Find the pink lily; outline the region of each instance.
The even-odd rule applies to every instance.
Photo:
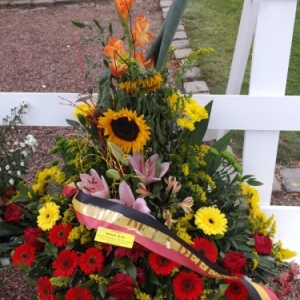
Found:
[[[77,183],[77,186],[85,193],[92,196],[104,199],[108,199],[110,196],[109,189],[104,177],[102,175],[100,179],[100,177],[97,172],[93,169],[91,169],[90,172],[91,175],[85,174],[80,174],[80,177],[82,181]]]
[[[120,200],[114,199],[108,199],[110,200],[124,205],[139,211],[146,214],[150,214],[150,210],[147,206],[146,202],[144,199],[140,198],[135,199],[134,195],[133,195],[132,191],[125,181],[122,181],[119,186],[119,194]]]
[[[158,163],[158,154],[155,154],[145,161],[141,154],[142,153],[135,153],[131,156],[127,156],[129,157],[129,161],[135,172],[140,181],[146,185],[151,183],[153,182],[160,181],[162,177],[168,171],[170,164],[169,162],[165,162],[161,164]]]

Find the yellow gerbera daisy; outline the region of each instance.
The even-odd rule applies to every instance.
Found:
[[[56,221],[60,218],[59,211],[59,206],[52,202],[47,202],[39,211],[39,215],[37,218],[38,227],[39,227],[44,231],[49,230],[55,225]]]
[[[202,229],[205,234],[210,235],[221,234],[223,235],[227,230],[227,220],[225,216],[218,208],[212,207],[205,207],[198,209],[198,210],[195,215],[195,224],[199,227],[197,228]]]
[[[104,113],[104,116],[99,118],[98,123],[98,127],[104,128],[104,135],[108,137],[108,141],[109,141],[117,145],[122,149],[124,153],[136,152],[140,152],[150,138],[150,127],[145,123],[144,115],[138,116],[137,115],[136,111],[132,111],[124,108],[117,112],[110,109]]]

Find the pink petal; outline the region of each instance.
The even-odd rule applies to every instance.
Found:
[[[160,178],[163,177],[168,170],[170,165],[170,162],[166,162],[161,164],[161,168],[159,176]]]
[[[129,207],[132,207],[135,200],[134,196],[130,188],[126,183],[125,181],[122,181],[119,186],[119,190],[120,200],[123,204]]]
[[[141,153],[134,153],[131,157],[129,154],[128,158],[129,156],[129,161],[134,170],[140,170],[141,163],[142,159]]]
[[[149,214],[150,213],[150,209],[148,208],[145,200],[141,198],[137,198],[134,203],[132,207],[134,209],[146,214]]]

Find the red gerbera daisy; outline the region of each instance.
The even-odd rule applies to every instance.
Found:
[[[217,250],[213,243],[213,242],[210,241],[204,238],[195,238],[193,239],[193,243],[191,246],[202,254],[208,259],[213,262],[216,262],[218,254]]]
[[[88,249],[87,248],[86,252],[81,255],[79,264],[82,271],[86,274],[90,274],[94,272],[99,272],[103,267],[104,256],[103,255],[101,251],[95,247],[93,247]]]
[[[161,275],[166,276],[170,274],[175,267],[176,269],[179,265],[179,264],[155,253],[153,252],[149,254],[148,258],[149,264],[150,266],[157,275]]]
[[[54,288],[49,278],[47,277],[40,277],[37,281],[37,292],[40,300],[55,300],[56,298],[54,294],[52,293]]]
[[[76,288],[74,287],[69,289],[65,296],[65,300],[92,300],[92,296],[87,288]]]
[[[203,280],[200,278],[194,273],[190,273],[183,271],[182,271],[174,278],[173,283],[174,293],[176,297],[177,298],[181,300],[197,300],[202,293],[203,291]]]
[[[61,251],[58,255],[56,259],[52,264],[52,268],[55,269],[54,273],[54,277],[55,276],[69,277],[72,276],[74,271],[78,264],[78,257],[76,252],[75,251],[71,251],[66,249],[66,250]]]
[[[72,225],[70,224],[57,224],[56,226],[55,224],[49,232],[49,238],[50,242],[58,247],[65,246],[68,244],[68,240],[69,234],[72,228]]]
[[[19,262],[29,266],[34,262],[35,258],[35,247],[29,244],[22,244],[16,248],[12,256],[12,260],[14,267],[19,268],[20,268],[19,263],[18,265]]]
[[[245,286],[239,280],[229,279],[224,280],[229,284],[225,292],[225,294],[229,300],[246,300],[249,295],[249,293]]]

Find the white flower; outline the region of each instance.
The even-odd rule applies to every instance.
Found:
[[[20,145],[20,147],[24,148],[25,147],[25,143],[21,142]]]
[[[8,174],[12,174],[12,171],[10,170],[8,170]]]
[[[26,150],[22,150],[24,151],[21,151],[21,154],[25,157],[27,157],[28,153]]]
[[[9,184],[12,185],[14,184],[14,179],[11,178],[9,181]]]
[[[19,170],[16,172],[18,177],[22,176],[21,175],[21,171]]]
[[[20,166],[24,166],[24,162],[22,160],[20,163]]]
[[[11,163],[14,165],[16,165],[16,162],[14,161]]]
[[[27,135],[25,141],[24,140],[25,144],[26,144],[30,146],[31,146],[33,152],[35,152],[36,148],[37,145],[38,147],[38,143],[36,139],[31,135]]]
[[[20,142],[16,141],[15,140],[14,145],[18,145],[19,143]]]
[[[6,165],[5,169],[8,170],[10,169],[10,166],[8,165]]]

